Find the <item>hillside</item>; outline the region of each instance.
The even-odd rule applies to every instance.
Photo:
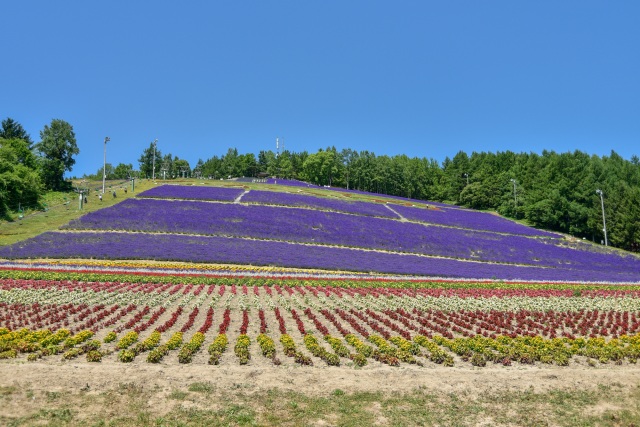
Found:
[[[116,203],[116,199],[91,204],[92,211],[78,217],[79,212],[63,207],[52,230],[1,249],[0,274],[0,396],[4,403],[0,424],[23,425],[66,419],[72,424],[152,425],[164,425],[168,419],[187,425],[350,425],[335,414],[352,415],[357,407],[362,425],[410,425],[427,413],[451,425],[535,425],[554,424],[588,425],[604,417],[634,424],[639,418],[627,409],[637,405],[640,345],[640,291],[638,258],[533,228],[491,214],[440,204],[279,182],[178,186],[160,185]]]
[[[153,260],[286,267],[390,275],[407,275],[437,278],[525,280],[533,281],[640,282],[640,260],[634,256],[577,241],[571,241],[561,235],[531,228],[489,213],[463,209],[455,206],[389,197],[360,192],[305,186],[294,181],[280,181],[277,185],[225,187],[162,185],[140,193],[137,197],[85,215],[54,231],[0,249],[0,258],[87,258],[121,260]]]

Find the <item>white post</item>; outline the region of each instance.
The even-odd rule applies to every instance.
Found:
[[[603,226],[604,238],[605,246],[608,246],[607,232],[606,227],[605,211],[604,209],[603,194],[602,190],[598,189],[597,188],[596,193],[600,195],[603,220]]]
[[[103,172],[103,181],[102,192],[104,195],[105,191],[106,171],[106,150],[107,142],[111,140],[110,139],[109,137],[105,137],[104,142],[104,153]]]

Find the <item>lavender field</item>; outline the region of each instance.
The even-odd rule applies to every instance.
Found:
[[[252,190],[242,197],[242,203],[266,204],[275,205],[298,207],[316,208],[322,210],[326,210],[349,213],[353,213],[359,215],[384,217],[388,217],[398,219],[398,216],[381,204],[358,201],[347,201],[323,198],[307,195],[268,191]]]
[[[535,229],[506,219],[489,213],[479,212],[456,208],[450,208],[440,207],[435,209],[401,206],[403,205],[393,205],[394,210],[409,220],[418,221],[428,223],[445,225],[470,229],[531,236],[536,236],[559,237],[558,234]]]
[[[232,238],[167,234],[88,232],[47,232],[22,244],[11,247],[0,248],[0,257],[11,258],[18,255],[22,258],[37,258],[54,256],[58,258],[141,259],[254,265],[269,265],[334,270],[389,273],[451,278],[519,280],[541,281],[640,282],[640,272],[636,271],[575,269],[559,267],[555,268],[545,268],[465,261],[342,248],[305,245],[271,241],[261,241]]]
[[[137,197],[144,198],[178,199],[193,200],[231,201],[241,195],[245,190],[241,188],[209,187],[166,185],[162,185],[140,193]]]
[[[126,200],[114,206],[90,213],[64,226],[64,231],[46,233],[33,239],[0,249],[0,258],[60,258],[149,259],[284,266],[446,277],[543,280],[640,281],[640,259],[631,255],[624,256],[616,252],[604,252],[590,245],[581,244],[579,249],[568,247],[561,236],[533,229],[489,214],[458,209],[427,209],[394,205],[389,205],[409,221],[403,220],[382,204],[324,199],[311,196],[252,190],[244,194],[241,203],[229,203],[245,190],[228,188],[163,186],[142,194],[142,198]],[[183,200],[174,199],[182,194],[214,200],[226,197],[227,202]],[[148,199],[149,195],[160,197],[174,200]]]

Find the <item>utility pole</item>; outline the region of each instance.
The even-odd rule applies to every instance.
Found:
[[[153,157],[153,165],[152,178],[154,182],[155,180],[155,160],[157,143],[157,139],[155,139],[153,143],[154,148]]]
[[[104,140],[104,153],[103,172],[103,180],[102,193],[105,194],[105,190],[106,172],[106,150],[107,142],[111,141],[109,140],[111,139],[107,136]]]
[[[604,205],[603,198],[603,194],[602,190],[598,189],[597,188],[596,193],[600,196],[602,212],[603,220],[603,224],[604,240],[605,246],[608,246],[606,223]]]

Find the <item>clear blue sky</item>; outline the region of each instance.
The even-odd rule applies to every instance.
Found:
[[[614,150],[627,159],[640,152],[640,1],[385,1],[171,1],[24,1],[6,2],[2,5],[0,119],[10,117],[21,123],[37,143],[40,130],[55,117],[72,123],[80,150],[72,175],[95,172],[102,166],[103,138],[108,135],[107,161],[115,165],[123,161],[138,167],[137,158],[155,137],[163,154],[171,153],[191,162],[224,154],[228,147],[236,147],[241,153],[275,149],[275,137],[284,137],[287,149],[312,152],[328,146],[432,158],[439,161],[460,151],[572,151],[576,149],[603,156]]]

